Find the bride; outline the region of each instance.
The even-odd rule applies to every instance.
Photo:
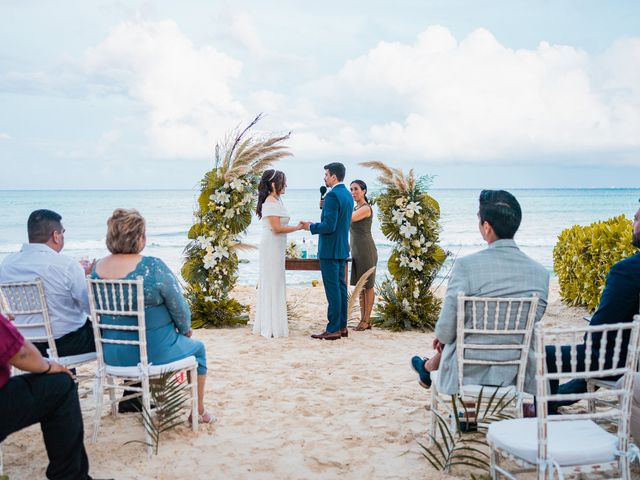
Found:
[[[288,336],[288,325],[286,301],[285,262],[286,234],[299,230],[303,228],[302,222],[295,226],[288,226],[290,218],[281,198],[286,188],[286,178],[283,172],[271,169],[265,171],[262,175],[258,189],[258,199],[256,212],[261,221],[262,227],[259,254],[259,277],[256,314],[253,329],[254,334],[260,334],[267,338]]]

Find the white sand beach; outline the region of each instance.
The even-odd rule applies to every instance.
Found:
[[[160,444],[159,454],[148,461],[144,445],[125,442],[143,439],[143,430],[135,414],[120,415],[117,419],[104,415],[98,443],[90,444],[94,400],[82,399],[86,443],[93,477],[101,478],[132,479],[223,479],[354,479],[459,478],[435,472],[421,454],[417,441],[425,441],[429,418],[426,409],[430,394],[419,386],[409,363],[411,355],[429,353],[432,334],[417,332],[395,333],[379,329],[363,332],[350,332],[349,338],[334,342],[311,340],[309,334],[324,330],[326,302],[321,287],[289,290],[289,299],[301,303],[301,317],[290,322],[290,338],[268,339],[252,335],[250,328],[197,330],[194,336],[206,342],[209,368],[206,396],[207,408],[218,417],[218,422],[193,434],[187,425],[167,434]],[[47,460],[38,426],[13,434],[3,443],[5,471],[11,479],[43,478]],[[586,310],[564,306],[559,300],[557,283],[552,283],[548,307],[543,322],[550,325],[581,323]],[[255,289],[244,286],[235,290],[237,298],[254,306]]]

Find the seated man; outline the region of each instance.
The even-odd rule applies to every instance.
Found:
[[[64,248],[64,228],[61,222],[62,216],[50,210],[35,210],[29,217],[27,225],[29,243],[23,245],[21,251],[8,256],[0,266],[0,283],[27,281],[32,281],[38,277],[42,280],[49,311],[52,329],[59,356],[75,355],[95,351],[92,325],[86,314],[89,312],[86,273],[78,262],[59,253]],[[48,343],[34,343],[43,356],[47,355]],[[20,321],[42,322],[41,316],[33,316]],[[44,335],[44,331],[36,334]],[[86,269],[90,271],[92,265]]]
[[[501,297],[532,297],[535,293],[539,298],[535,321],[539,321],[546,309],[549,283],[549,274],[544,267],[527,256],[518,248],[513,238],[521,222],[522,215],[520,206],[515,197],[507,191],[483,190],[480,194],[478,215],[480,232],[489,248],[456,260],[452,270],[442,308],[435,329],[434,347],[438,352],[430,362],[420,357],[413,357],[412,365],[419,375],[421,385],[427,389],[431,384],[430,371],[438,369],[438,391],[445,394],[458,394],[458,370],[456,354],[457,314],[457,296],[461,292],[468,296]],[[465,368],[465,383],[493,386],[514,385],[518,370],[513,366],[494,366],[472,365]],[[532,347],[529,354],[524,390],[530,393],[535,393],[535,371],[534,352]]]
[[[63,366],[55,362],[44,359],[33,345],[24,339],[18,331],[4,316],[0,315],[0,443],[11,434],[36,423],[40,423],[50,463],[46,471],[46,478],[51,479],[89,479],[89,465],[83,442],[83,424],[76,386],[69,371]],[[10,365],[24,371],[33,373],[10,377]]]
[[[640,251],[630,257],[622,260],[613,265],[608,274],[598,307],[590,321],[590,325],[599,325],[633,321],[633,316],[639,313],[640,291]],[[582,379],[575,379],[558,386],[558,382],[550,382],[551,393],[581,393],[586,391],[586,382]],[[597,368],[602,334],[592,334],[592,356],[591,366]],[[606,341],[605,367],[610,369],[614,354],[615,335],[611,334]],[[632,243],[635,247],[640,248],[640,208],[635,214],[633,221]],[[556,372],[555,349],[551,346],[547,346],[546,351],[547,368],[549,372]],[[577,369],[582,372],[585,368],[585,344],[581,343],[577,349]],[[619,361],[619,365],[625,365],[629,338],[629,332],[623,335]],[[570,371],[570,345],[561,346],[563,370]],[[549,413],[557,413],[557,407],[574,403],[570,401],[549,402]]]

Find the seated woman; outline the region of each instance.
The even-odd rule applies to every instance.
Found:
[[[116,209],[107,221],[108,229],[106,239],[106,245],[111,254],[98,261],[92,272],[92,278],[105,279],[135,279],[138,275],[144,278],[144,297],[148,361],[154,364],[163,364],[172,362],[194,355],[198,364],[198,409],[201,422],[210,423],[216,419],[204,409],[203,397],[207,370],[205,348],[202,342],[192,339],[191,318],[189,307],[182,293],[176,278],[160,258],[139,255],[146,245],[145,220],[136,209]],[[117,366],[135,366],[140,361],[138,347],[129,345],[103,344],[104,354],[107,363]],[[133,332],[126,332],[107,330],[104,338],[125,339],[138,336]],[[127,318],[113,319],[113,323],[130,323]]]

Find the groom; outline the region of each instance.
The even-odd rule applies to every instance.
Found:
[[[335,340],[348,336],[347,323],[347,287],[344,274],[346,260],[349,256],[349,241],[348,237],[353,207],[353,198],[343,182],[345,175],[345,166],[341,163],[334,162],[324,166],[325,171],[324,182],[331,190],[324,198],[320,223],[303,222],[305,229],[319,236],[318,257],[320,261],[321,272],[328,304],[328,323],[325,332],[310,336],[316,339]]]

